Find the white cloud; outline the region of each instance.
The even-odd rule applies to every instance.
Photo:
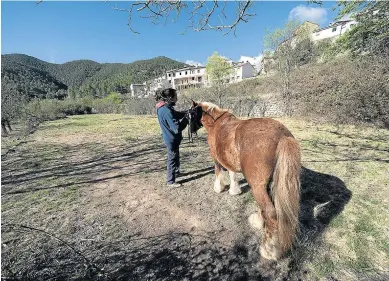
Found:
[[[292,19],[296,19],[303,22],[304,21],[309,21],[320,24],[325,24],[327,20],[327,13],[326,9],[322,8],[308,7],[303,5],[299,5],[291,10],[289,14],[289,18]]]
[[[203,66],[203,64],[202,63],[191,60],[186,60],[185,63],[189,65],[198,66]]]

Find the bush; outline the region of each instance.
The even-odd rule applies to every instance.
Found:
[[[37,99],[30,102],[25,106],[23,112],[23,116],[27,124],[27,128],[28,132],[33,131],[41,122],[64,118],[69,115],[92,114],[92,108],[88,100],[71,100],[69,99],[64,101],[54,100],[46,99],[48,100],[41,100]]]
[[[119,93],[115,92],[111,92],[108,96],[104,97],[103,100],[107,101],[113,104],[121,104],[122,100],[121,95]]]
[[[55,100],[51,100],[34,100],[27,104],[25,108],[25,113],[26,117],[32,116],[42,121],[53,120],[63,118],[69,115],[75,115],[88,114],[92,113],[92,108],[88,100],[67,100],[63,101]]]
[[[149,98],[135,98],[127,100],[124,104],[123,108],[124,112],[122,113],[133,115],[150,115],[155,114],[155,100],[151,97],[147,97]]]
[[[389,72],[384,63],[376,58],[363,58],[359,60],[353,61],[349,59],[343,58],[323,64],[312,65],[307,69],[301,70],[294,72],[292,82],[293,93],[296,101],[296,114],[303,117],[314,118],[318,118],[337,123],[372,123],[379,126],[389,128],[389,82]]]
[[[105,98],[101,99],[93,99],[91,104],[93,108],[96,113],[122,113],[122,108],[121,104],[116,103],[109,99]]]

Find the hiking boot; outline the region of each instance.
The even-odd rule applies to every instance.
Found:
[[[180,187],[183,185],[180,183],[177,182],[173,183],[168,183],[167,186],[170,187],[175,188]]]

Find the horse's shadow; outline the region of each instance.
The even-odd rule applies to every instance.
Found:
[[[306,231],[307,230],[317,232],[323,229],[335,217],[341,212],[350,199],[352,194],[350,190],[348,190],[342,180],[334,176],[318,172],[302,167],[301,175],[300,179],[301,183],[300,216],[299,218],[301,230]],[[250,191],[250,187],[244,178],[238,181],[243,194]],[[213,167],[209,167],[199,171],[204,172],[206,175],[213,173]],[[227,191],[229,187],[229,184],[227,184],[226,189]],[[185,181],[193,180],[190,178]]]
[[[347,189],[343,181],[335,176],[316,172],[312,170],[303,167],[301,175],[301,200],[300,223],[302,230],[320,231],[331,222],[332,219],[341,213],[345,206],[349,201],[352,195],[351,191]]]
[[[298,237],[298,241],[292,251],[293,260],[294,266],[299,267],[302,262],[312,253],[314,253],[313,249],[321,244],[322,233],[329,223],[342,212],[345,206],[351,199],[352,193],[345,185],[342,180],[335,176],[317,172],[303,167],[301,173],[301,187],[300,210],[299,223],[300,221],[300,233]],[[245,179],[240,181],[243,192],[248,192],[250,189]]]

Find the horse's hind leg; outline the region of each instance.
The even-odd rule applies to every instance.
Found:
[[[214,191],[218,193],[220,193],[225,189],[225,185],[222,182],[222,178],[223,174],[222,171],[222,167],[215,159],[215,173],[216,177],[214,185]]]
[[[276,211],[267,190],[267,185],[270,179],[272,171],[264,165],[262,165],[261,173],[248,176],[247,179],[252,189],[253,195],[260,208],[257,213],[252,214],[249,218],[249,223],[256,228],[264,228],[264,234],[260,248],[261,257],[262,256],[267,259],[277,260],[280,255],[277,231],[278,225]]]
[[[229,171],[230,181],[230,187],[229,191],[230,195],[237,195],[242,193],[240,186],[239,188],[239,183],[236,177],[236,173],[232,171]]]
[[[259,186],[255,186],[252,188],[254,197],[260,206],[260,210],[258,212],[250,216],[249,219],[254,226],[264,226],[265,231],[260,249],[261,256],[267,259],[277,260],[280,255],[279,244],[277,232],[278,226],[276,211],[272,202],[267,192],[267,186],[265,183]],[[253,215],[257,215],[256,219]]]

